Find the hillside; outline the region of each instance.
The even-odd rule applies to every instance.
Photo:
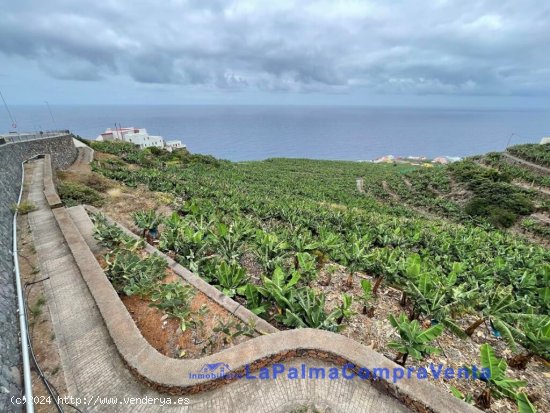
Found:
[[[147,221],[160,221],[158,248],[172,255],[176,260],[280,329],[310,327],[338,331],[408,366],[424,366],[431,362],[455,367],[480,365],[480,353],[488,343],[499,358],[509,359],[505,376],[522,381],[503,389],[501,384],[451,379],[434,382],[488,410],[498,412],[513,410],[523,391],[540,411],[550,411],[550,395],[546,385],[550,352],[550,252],[548,246],[548,177],[507,161],[502,154],[487,154],[447,166],[428,168],[406,164],[381,164],[293,159],[271,159],[259,162],[233,163],[183,151],[137,150],[133,145],[95,142],[96,158],[91,171],[74,171],[60,175],[60,192],[67,204],[91,203],[140,233],[150,227]],[[433,349],[400,341],[412,328],[430,332]],[[497,400],[487,401],[488,388]]]

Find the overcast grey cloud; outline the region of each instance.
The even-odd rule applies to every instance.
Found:
[[[348,94],[358,90],[374,94],[405,95],[439,95],[550,96],[550,3],[537,1],[397,1],[277,0],[266,1],[238,0],[232,1],[168,0],[159,2],[132,0],[84,0],[12,1],[2,0],[0,18],[0,65],[14,67],[14,61],[37,66],[37,72],[56,80],[83,82],[106,82],[123,78],[137,87],[159,86],[166,90],[202,90],[219,93],[247,92]]]

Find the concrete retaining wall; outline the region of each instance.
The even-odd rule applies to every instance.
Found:
[[[0,333],[0,412],[20,411],[10,403],[11,395],[20,396],[22,392],[21,385],[21,370],[20,337],[17,315],[17,305],[12,250],[12,226],[13,214],[10,207],[17,202],[21,183],[21,162],[37,155],[50,154],[53,167],[62,169],[71,165],[76,158],[77,152],[70,135],[66,135],[16,143],[7,143],[0,146]]]

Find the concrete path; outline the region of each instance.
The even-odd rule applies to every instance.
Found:
[[[73,142],[78,152],[77,158],[73,164],[69,169],[70,170],[77,171],[83,168],[89,172],[90,170],[89,164],[93,161],[94,154],[94,150],[82,142],[78,140],[73,138]]]
[[[139,383],[124,365],[117,352],[91,295],[73,259],[52,213],[45,201],[43,193],[43,159],[31,162],[32,180],[29,197],[37,206],[37,210],[28,215],[35,245],[39,258],[42,276],[51,278],[44,285],[59,349],[64,374],[70,396],[81,398],[80,411],[88,412],[289,412],[300,406],[314,406],[322,412],[409,412],[398,401],[378,391],[366,381],[355,380],[290,380],[285,378],[274,380],[239,380],[210,392],[189,396],[189,405],[173,405],[185,399],[161,394]],[[83,208],[77,207],[69,211],[79,229],[91,225]],[[284,367],[297,366],[304,362],[309,366],[320,367],[329,365],[318,361],[296,359]],[[144,397],[158,398],[148,404],[130,403],[129,398],[140,398]]]

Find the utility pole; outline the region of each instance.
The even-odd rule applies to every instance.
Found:
[[[6,102],[0,90],[0,96],[4,104],[5,108],[12,123],[12,128],[16,130],[17,130],[17,123],[16,121],[12,115]]]
[[[517,134],[513,133],[509,136],[509,137],[508,141],[506,145],[506,146],[505,150],[506,149],[509,147],[513,136]]]

